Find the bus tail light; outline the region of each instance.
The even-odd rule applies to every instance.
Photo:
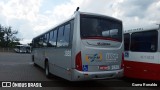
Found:
[[[82,61],[81,56],[81,52],[79,52],[76,56],[76,62],[75,60],[76,69],[80,71],[82,71]]]
[[[125,68],[124,67],[124,53],[122,53],[122,58],[121,65],[121,69]]]

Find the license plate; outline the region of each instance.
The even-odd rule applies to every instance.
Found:
[[[107,53],[106,56],[106,60],[109,61],[114,61],[118,59],[118,54],[114,53]]]
[[[99,70],[108,70],[108,66],[99,66]]]
[[[119,69],[121,67],[118,65],[112,65],[111,68],[112,70]]]

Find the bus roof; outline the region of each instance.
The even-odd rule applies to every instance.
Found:
[[[124,30],[124,33],[129,33],[138,32],[145,31],[156,30],[160,29],[160,28],[157,24],[156,26],[152,26],[144,27],[135,28],[127,30]]]
[[[34,39],[46,33],[47,33],[60,25],[72,19],[77,15],[75,14],[83,14],[96,16],[105,17],[115,20],[123,22],[121,20],[108,16],[100,14],[93,13],[85,12],[76,11],[70,18],[66,20],[61,23],[58,24],[53,27],[45,32],[39,35],[34,38],[32,39]]]
[[[30,45],[15,45],[17,46],[21,46],[30,47]]]
[[[84,14],[96,16],[104,17],[105,18],[106,17],[114,20],[121,21],[122,21],[122,20],[109,16],[101,14],[94,13],[84,12],[80,12],[80,14]]]

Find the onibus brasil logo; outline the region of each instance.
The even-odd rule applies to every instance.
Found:
[[[86,57],[85,57],[87,62],[88,62],[101,61],[102,59],[102,53],[96,54],[98,53],[94,54],[87,54]]]

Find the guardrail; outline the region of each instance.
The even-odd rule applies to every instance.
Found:
[[[14,49],[12,48],[0,48],[0,52],[14,52]]]

